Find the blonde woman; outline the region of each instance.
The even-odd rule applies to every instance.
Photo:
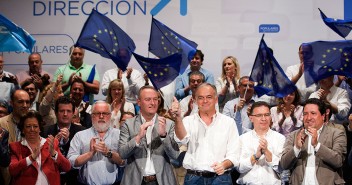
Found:
[[[223,108],[227,101],[231,100],[237,97],[238,95],[237,91],[238,91],[237,83],[240,77],[240,67],[238,61],[235,57],[231,56],[226,56],[228,57],[225,57],[222,63],[222,76],[217,79],[215,84],[217,89],[217,92],[219,97],[218,101],[219,107],[220,112],[222,112]]]
[[[135,114],[135,112],[134,105],[131,103],[126,101],[125,98],[125,92],[123,83],[120,79],[116,79],[112,81],[111,81],[108,88],[106,102],[110,104],[112,112],[111,121],[113,123],[113,127],[118,128],[120,127],[119,121],[121,116],[123,112],[130,112],[134,114]]]

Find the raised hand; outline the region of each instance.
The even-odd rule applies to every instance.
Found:
[[[175,119],[179,117],[180,119],[181,113],[180,105],[178,101],[174,96],[173,101],[171,107],[171,109],[169,109],[169,113],[171,117],[171,118]]]
[[[158,124],[159,122],[158,128],[158,132],[160,136],[165,137],[167,135],[166,128],[166,118],[161,116],[158,116]]]
[[[302,147],[304,143],[306,138],[307,138],[307,135],[305,134],[305,130],[303,127],[298,133],[296,137],[295,145],[298,149],[302,149],[300,148]]]
[[[56,152],[54,148],[54,140],[55,140],[54,136],[50,135],[48,137],[49,151],[52,157],[53,156],[54,156]]]

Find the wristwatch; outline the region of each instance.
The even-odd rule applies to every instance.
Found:
[[[110,160],[112,157],[112,153],[111,149],[106,153],[105,157],[109,158]]]

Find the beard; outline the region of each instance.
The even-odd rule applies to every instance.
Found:
[[[94,129],[98,131],[99,132],[106,132],[110,126],[110,122],[100,123],[99,124],[99,120],[97,123],[93,123],[93,125]]]

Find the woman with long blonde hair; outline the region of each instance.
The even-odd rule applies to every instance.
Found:
[[[222,76],[217,79],[215,84],[216,86],[219,97],[218,101],[219,107],[220,112],[222,112],[223,108],[227,101],[231,100],[237,97],[238,95],[238,89],[237,84],[240,77],[240,67],[238,61],[235,57],[231,56],[226,56],[228,57],[225,57],[222,63]]]
[[[125,92],[123,83],[120,79],[116,79],[112,81],[111,81],[108,88],[106,102],[110,104],[112,112],[111,121],[116,129],[120,127],[119,123],[121,115],[125,112],[130,112],[134,114],[135,114],[135,112],[134,105],[131,103],[126,101],[125,98]]]

